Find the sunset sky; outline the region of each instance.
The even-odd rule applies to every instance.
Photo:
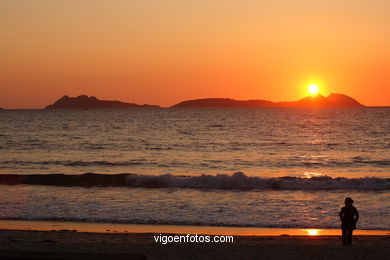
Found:
[[[308,95],[307,88],[312,83],[319,85],[320,94],[343,93],[353,97],[365,105],[390,105],[390,0],[268,0],[199,0],[195,1],[173,0],[97,0],[93,1],[77,0],[1,0],[0,5],[0,108],[41,108],[66,94],[72,96],[83,94],[94,95],[98,98],[169,106],[187,99],[214,97],[226,97],[238,99],[265,99],[275,101],[296,100]]]

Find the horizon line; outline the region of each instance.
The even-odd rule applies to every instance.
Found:
[[[53,104],[60,99],[66,96],[70,97],[71,98],[76,98],[80,96],[95,97],[100,101],[117,101],[125,103],[132,103],[138,105],[148,105],[157,106],[160,108],[171,108],[176,105],[186,101],[198,100],[211,99],[229,99],[237,101],[268,101],[276,103],[291,102],[296,102],[302,99],[307,98],[314,98],[318,96],[327,97],[328,97],[333,94],[339,94],[344,95],[353,99],[360,103],[359,101],[358,101],[354,98],[345,94],[339,93],[330,93],[329,95],[325,96],[320,93],[319,94],[312,96],[313,95],[308,95],[294,101],[273,101],[265,99],[237,99],[229,97],[212,97],[200,98],[188,99],[180,101],[177,102],[172,105],[168,106],[163,106],[154,104],[146,103],[139,103],[132,101],[126,101],[111,99],[102,99],[98,98],[94,95],[78,94],[80,95],[73,96],[73,97],[66,94],[62,96],[56,100],[52,103],[40,108],[8,108],[0,106],[0,111],[3,110],[45,110],[45,107],[49,105]],[[390,107],[390,103],[389,105],[365,105],[361,104],[365,107],[374,108],[385,108]],[[100,109],[98,108],[88,108],[91,109]],[[78,109],[76,108],[70,108],[73,109]]]

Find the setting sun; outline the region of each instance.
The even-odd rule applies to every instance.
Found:
[[[317,95],[319,91],[319,89],[318,85],[314,84],[310,84],[312,85],[309,85],[308,90],[310,94],[311,95]]]

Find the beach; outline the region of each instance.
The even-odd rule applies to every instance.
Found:
[[[290,229],[279,229],[220,227],[141,225],[126,225],[102,223],[82,223],[35,221],[0,221],[0,256],[16,259],[173,259],[329,259],[388,259],[390,252],[390,231],[356,230],[352,246],[341,246],[340,230]],[[204,243],[196,242],[166,243],[156,242],[155,237],[168,235],[185,236],[185,234],[196,235],[229,235],[233,236],[233,241],[222,243]]]
[[[234,243],[173,243],[165,245],[154,242],[153,233],[95,233],[64,231],[38,231],[16,230],[0,230],[0,257],[12,257],[16,259],[139,259],[377,259],[389,259],[390,253],[390,236],[355,236],[352,246],[346,247],[341,245],[340,236],[334,236],[234,236]]]

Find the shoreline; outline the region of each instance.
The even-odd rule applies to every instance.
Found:
[[[249,227],[210,226],[167,225],[132,224],[102,223],[76,222],[44,221],[8,220],[0,220],[0,230],[38,231],[62,231],[90,233],[109,233],[132,234],[194,234],[217,235],[250,236],[257,236],[255,237],[267,236],[341,236],[341,229],[293,228],[271,228]],[[358,229],[354,231],[354,235],[359,236],[386,236],[390,235],[390,230],[360,230]]]

